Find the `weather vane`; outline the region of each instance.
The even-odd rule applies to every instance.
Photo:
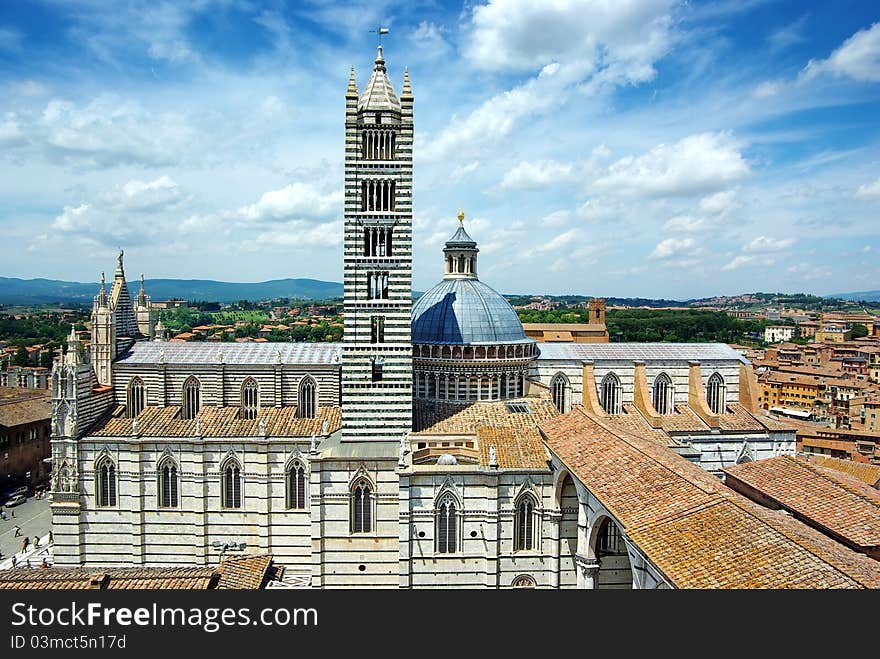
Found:
[[[381,46],[381,36],[384,34],[389,34],[390,30],[388,29],[390,28],[378,27],[374,30],[370,30],[370,33],[377,33],[378,45]]]

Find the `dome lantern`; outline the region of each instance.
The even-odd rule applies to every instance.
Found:
[[[476,243],[466,232],[463,225],[465,215],[463,209],[459,209],[458,219],[459,223],[458,229],[446,243],[443,251],[445,260],[444,279],[457,279],[464,278],[477,279],[477,255],[479,251]]]

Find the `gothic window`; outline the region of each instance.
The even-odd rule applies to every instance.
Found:
[[[621,555],[627,552],[624,540],[617,524],[610,519],[606,517],[602,522],[598,535],[596,551],[597,555]]]
[[[536,548],[535,535],[535,501],[533,497],[529,495],[525,495],[518,502],[515,508],[514,533],[514,549],[517,551],[528,551]]]
[[[372,531],[372,492],[370,484],[365,480],[362,479],[357,482],[352,489],[351,494],[351,525],[352,533],[368,533]]]
[[[307,477],[305,468],[299,461],[291,463],[287,473],[287,509],[303,509],[307,508]]]
[[[384,343],[384,316],[371,316],[371,343]]]
[[[247,378],[242,385],[241,394],[241,406],[240,415],[242,419],[252,420],[257,418],[259,407],[259,388],[257,382],[252,378]]]
[[[162,508],[177,508],[179,504],[179,489],[178,470],[174,461],[170,458],[166,458],[160,464],[158,470],[158,505]]]
[[[673,386],[670,377],[665,373],[661,373],[654,379],[652,403],[655,409],[660,415],[671,414],[674,410]]]
[[[570,411],[570,401],[571,395],[569,382],[565,375],[561,373],[557,373],[553,378],[551,382],[551,394],[552,400],[559,412],[564,413]]]
[[[396,187],[396,181],[372,179],[361,182],[361,212],[385,212],[394,211],[396,203],[395,197]]]
[[[452,495],[447,494],[440,501],[437,507],[436,518],[436,549],[437,553],[455,553],[458,548],[457,544],[458,540],[458,518],[456,502]]]
[[[196,378],[192,376],[185,381],[183,388],[183,398],[181,415],[183,419],[194,419],[199,412],[201,400],[200,393],[200,381]]]
[[[221,470],[222,476],[222,490],[221,495],[222,499],[221,503],[223,508],[232,509],[236,509],[241,508],[241,470],[238,463],[235,459],[231,458],[224,463],[224,465]]]
[[[112,507],[116,505],[116,495],[117,491],[116,482],[116,469],[114,464],[110,458],[106,457],[100,460],[96,466],[96,490],[97,506],[102,507]]]
[[[608,414],[620,414],[622,410],[621,391],[621,386],[619,378],[613,373],[608,373],[603,379],[600,386],[601,396],[601,404],[604,410]]]
[[[58,393],[58,397],[62,398],[67,397],[68,393],[68,382],[66,369],[63,365],[59,367]]]
[[[723,378],[719,373],[715,372],[709,378],[707,386],[707,399],[709,406],[713,413],[718,414],[724,413],[726,408],[726,386]]]
[[[134,418],[138,416],[145,406],[145,391],[144,384],[140,377],[133,377],[129,384],[127,391],[127,397],[126,404],[128,418]]]
[[[301,418],[315,418],[317,409],[317,386],[315,380],[310,376],[305,376],[299,383],[297,416]]]

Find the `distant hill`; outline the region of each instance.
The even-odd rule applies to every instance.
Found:
[[[880,301],[880,290],[874,290],[872,291],[866,291],[836,294],[826,297],[837,298],[847,300],[858,301],[862,300],[867,301]]]
[[[148,294],[155,300],[175,298],[217,302],[233,302],[239,300],[261,300],[282,297],[306,299],[325,299],[343,296],[342,283],[300,278],[250,283],[223,282],[211,280],[147,279],[145,283]],[[90,303],[99,288],[99,283],[86,283],[44,279],[24,279],[0,277],[0,304]],[[139,288],[139,282],[132,280],[129,284],[130,292],[135,296]]]

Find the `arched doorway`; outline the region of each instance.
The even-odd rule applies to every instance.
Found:
[[[595,589],[631,589],[633,585],[633,576],[628,554],[621,530],[615,522],[608,517],[604,517],[600,523],[594,539],[595,545],[595,554],[599,564],[599,568],[596,574],[594,585]]]

